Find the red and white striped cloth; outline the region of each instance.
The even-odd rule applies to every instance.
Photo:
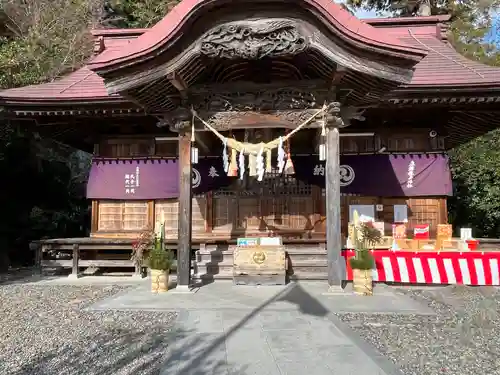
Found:
[[[373,281],[424,284],[454,284],[477,285],[500,285],[500,252],[481,252],[477,251],[463,252],[421,252],[398,250],[377,250],[372,252],[375,259],[376,267],[373,271]],[[344,250],[343,255],[346,260],[347,280],[353,280],[353,273],[347,260],[355,255],[354,250]]]

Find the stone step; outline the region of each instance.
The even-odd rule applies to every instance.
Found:
[[[327,260],[327,256],[326,252],[324,253],[316,252],[318,253],[313,253],[301,254],[293,253],[289,254],[289,259],[293,262],[291,263],[300,262],[317,261],[321,260],[322,261],[326,261]]]
[[[285,251],[291,253],[311,253],[322,252],[326,253],[326,249],[318,244],[319,245],[295,246],[285,246]],[[237,246],[233,245],[229,246],[207,245],[207,246],[200,248],[197,253],[209,254],[210,253],[217,253],[230,254],[235,250]]]
[[[289,280],[328,280],[328,272],[303,272],[301,273],[295,273],[291,275],[288,275]],[[196,280],[232,280],[233,276],[232,271],[230,272],[226,272],[212,275],[208,274],[196,274],[192,276]]]
[[[303,272],[290,275],[289,274],[289,279],[292,280],[327,280],[328,278],[328,273],[327,271],[325,272]]]
[[[226,260],[226,259],[232,261],[233,255],[233,251],[229,250],[219,251],[221,250],[206,251],[208,250],[201,250],[196,253],[196,258],[198,262],[208,261],[217,262],[222,262]],[[299,250],[296,249],[292,250],[288,250],[286,251],[290,259],[299,261],[305,260],[309,260],[322,259],[327,257],[327,252],[324,250]]]
[[[287,274],[302,277],[299,275],[308,275],[308,279],[312,278],[312,275],[316,274],[318,279],[322,279],[322,275],[327,274],[328,272],[327,260],[315,260],[313,261],[307,261],[295,262],[287,269]],[[232,277],[233,267],[232,262],[222,262],[218,263],[210,262],[200,262],[195,265],[195,273],[198,275],[211,275],[216,276],[227,275]]]
[[[299,266],[304,267],[326,267],[328,263],[326,258],[324,259],[318,259],[296,260],[291,262],[293,267]],[[227,259],[220,262],[209,260],[204,260],[196,262],[196,265],[200,267],[205,266],[213,266],[228,267],[232,267],[233,263],[232,259]]]
[[[324,247],[319,244],[312,244],[301,246],[286,246],[286,251],[289,257],[289,264],[287,274],[291,280],[326,280],[328,275],[327,262],[327,253]],[[195,272],[197,280],[229,280],[233,279],[233,252],[237,247],[234,245],[207,245],[196,252]]]

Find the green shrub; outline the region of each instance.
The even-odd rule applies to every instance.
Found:
[[[373,269],[375,266],[374,258],[370,250],[374,246],[379,243],[382,237],[380,231],[374,227],[372,223],[357,223],[352,230],[354,239],[355,256],[349,259],[350,264],[352,269],[367,270]]]
[[[349,261],[352,269],[367,270],[373,269],[375,267],[375,263],[374,258],[369,249],[357,249],[355,256],[350,258]]]
[[[173,264],[174,260],[173,252],[170,250],[163,250],[161,242],[159,238],[155,242],[155,246],[149,251],[147,259],[147,265],[150,269],[161,270],[170,270]]]

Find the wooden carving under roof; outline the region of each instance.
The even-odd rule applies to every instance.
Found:
[[[168,111],[177,107],[184,102],[194,100],[196,105],[201,105],[199,98],[194,98],[190,88],[205,83],[219,83],[221,78],[226,82],[242,81],[252,75],[247,72],[258,64],[281,64],[280,68],[288,71],[279,76],[268,76],[268,80],[273,81],[287,75],[292,76],[296,80],[308,81],[318,79],[330,85],[334,82],[336,66],[344,66],[350,71],[366,76],[377,77],[378,81],[369,82],[371,86],[379,86],[382,91],[410,81],[413,72],[412,68],[415,62],[399,61],[370,56],[365,51],[361,52],[346,46],[325,34],[325,29],[316,25],[308,19],[298,16],[276,17],[276,12],[254,18],[226,21],[212,27],[198,37],[174,56],[158,58],[156,63],[152,61],[141,69],[121,76],[107,78],[105,82],[108,93],[121,93],[133,98],[156,111]],[[249,93],[246,98],[236,98],[241,102],[276,100],[281,94],[279,90],[274,92]],[[300,101],[317,102],[317,99],[303,91],[300,95]],[[365,98],[369,101],[378,100],[381,94],[377,92]],[[219,110],[229,111],[224,100],[219,100]],[[214,70],[221,64],[228,67],[223,74]],[[308,77],[304,77],[299,73],[307,68]],[[205,104],[215,107],[217,100]],[[239,71],[247,69],[246,77]],[[266,106],[262,102],[256,106]],[[237,103],[241,107],[247,103]],[[261,77],[252,76],[257,80]],[[212,108],[204,108],[208,111]]]
[[[288,56],[292,56],[304,51],[309,47],[310,43],[307,37],[307,33],[302,29],[300,24],[290,19],[256,19],[250,20],[231,22],[215,27],[203,36],[199,42],[201,54],[212,58],[245,59],[255,60],[267,57]]]

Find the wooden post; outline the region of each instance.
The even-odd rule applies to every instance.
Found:
[[[41,274],[42,272],[42,247],[40,243],[36,242],[31,242],[29,245],[30,250],[33,251],[34,255],[34,262],[35,268],[37,271],[37,273]]]
[[[177,275],[177,284],[180,289],[187,289],[190,284],[191,254],[192,230],[192,176],[191,153],[191,147],[190,134],[186,132],[179,135],[179,169],[180,177],[179,184],[180,188],[179,197],[178,226]]]
[[[343,267],[342,263],[343,259],[341,253],[342,248],[341,235],[341,213],[340,178],[340,161],[339,138],[339,132],[336,121],[329,121],[327,125],[326,134],[326,158],[325,179],[326,201],[326,230],[328,263],[328,281],[330,288],[342,286],[343,278]]]
[[[79,276],[79,245],[77,244],[73,244],[72,257],[72,273],[70,276],[73,278],[78,278]]]

